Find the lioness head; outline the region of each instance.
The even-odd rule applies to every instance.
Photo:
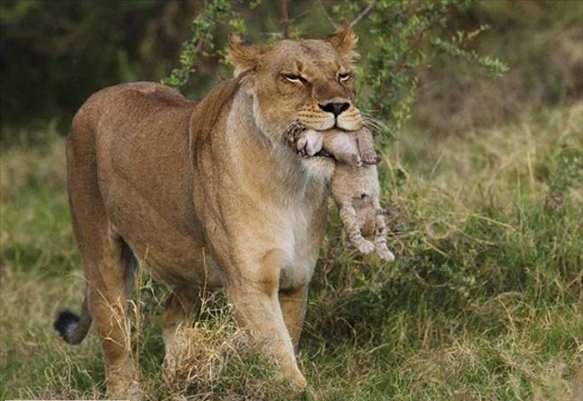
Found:
[[[353,61],[357,55],[354,50],[357,38],[347,25],[342,25],[326,40],[283,40],[263,47],[259,47],[245,43],[238,35],[229,36],[229,56],[235,65],[235,76],[241,78],[241,85],[253,99],[253,109],[256,122],[260,129],[273,142],[282,141],[286,132],[299,129],[311,129],[317,131],[324,131],[334,128],[355,132],[363,126],[360,113],[353,103],[355,92]]]

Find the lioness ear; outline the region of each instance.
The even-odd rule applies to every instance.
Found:
[[[358,41],[358,37],[354,33],[347,22],[344,22],[338,26],[334,33],[328,36],[327,40],[332,46],[341,56],[347,63],[352,63],[354,59],[359,57],[358,53],[354,50]]]
[[[260,56],[260,51],[257,47],[245,42],[241,36],[231,33],[228,38],[228,44],[229,46],[227,55],[227,59],[231,61],[235,66],[234,76],[236,77],[245,72],[254,70],[257,67]]]

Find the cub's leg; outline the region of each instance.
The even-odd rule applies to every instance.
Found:
[[[306,381],[297,365],[292,341],[284,320],[279,301],[279,278],[280,270],[284,260],[283,252],[275,248],[266,254],[261,260],[248,263],[244,266],[235,266],[230,270],[236,272],[237,277],[228,277],[225,287],[237,322],[252,342],[259,344],[277,364],[284,377],[295,387],[299,389],[305,388]]]
[[[385,212],[380,206],[378,200],[375,202],[376,222],[374,241],[377,255],[383,260],[390,262],[394,261],[395,257],[392,252],[388,249],[386,241],[386,227]]]
[[[374,141],[372,133],[368,128],[364,128],[356,132],[356,136],[359,150],[362,158],[362,162],[371,165],[377,164],[377,158],[376,153],[374,149]]]
[[[364,254],[368,254],[374,250],[375,246],[372,242],[367,240],[362,236],[358,217],[352,204],[352,200],[350,197],[349,200],[342,200],[339,204],[339,216],[351,243],[358,248],[359,251]]]
[[[163,339],[165,347],[165,361],[167,365],[171,366],[176,356],[176,352],[180,352],[180,348],[176,346],[175,342],[176,332],[180,325],[192,319],[195,313],[199,312],[202,302],[202,296],[198,288],[193,288],[190,286],[177,286],[169,296],[166,302],[163,324]]]
[[[308,286],[307,284],[297,288],[279,291],[279,301],[285,324],[295,349],[297,349],[301,332],[303,325],[307,306],[308,294]]]

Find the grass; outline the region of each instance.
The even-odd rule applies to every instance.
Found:
[[[413,130],[404,134],[400,144],[383,153],[382,180],[385,202],[390,205],[391,246],[398,259],[394,265],[382,265],[377,259],[359,256],[347,243],[332,208],[330,225],[313,284],[298,360],[311,386],[305,398],[325,401],[342,400],[579,401],[583,400],[583,137],[583,104],[525,115],[510,125],[437,139]],[[51,327],[55,312],[64,306],[78,308],[82,296],[83,280],[68,218],[63,140],[51,132],[30,133],[49,137],[33,146],[24,141],[1,151],[0,300],[0,399],[87,399],[104,397],[103,368],[97,339],[93,330],[83,344],[73,347],[63,344]],[[141,277],[139,311],[141,324],[135,330],[142,380],[148,399],[227,400],[293,399],[258,353],[239,348],[240,340],[220,294],[207,301],[200,321],[184,334],[188,340],[178,368],[162,374],[161,310],[164,288]]]

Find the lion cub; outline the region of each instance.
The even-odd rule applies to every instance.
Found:
[[[384,261],[394,261],[395,257],[387,247],[385,213],[379,202],[380,191],[372,133],[368,129],[364,128],[356,132],[349,132],[333,129],[324,133],[308,129],[300,133],[296,143],[299,153],[306,156],[312,156],[322,149],[334,157],[337,161],[331,184],[332,193],[339,209],[339,216],[352,244],[356,246],[360,252],[366,254],[376,250],[377,255]]]

